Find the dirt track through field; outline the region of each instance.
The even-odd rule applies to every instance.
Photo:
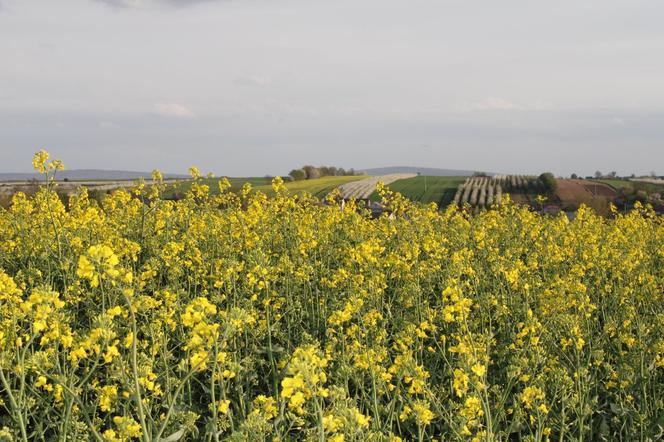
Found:
[[[352,198],[359,199],[368,198],[373,193],[378,182],[382,182],[387,185],[398,180],[410,178],[417,176],[416,174],[408,173],[401,173],[397,174],[393,174],[378,176],[373,176],[365,179],[344,184],[338,187],[343,198],[348,199]]]

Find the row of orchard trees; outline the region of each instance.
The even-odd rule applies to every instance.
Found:
[[[458,188],[453,201],[458,205],[470,204],[473,207],[485,208],[501,202],[503,190],[502,186],[499,181],[489,177],[470,177],[462,184]]]
[[[500,203],[504,192],[521,193],[553,194],[557,188],[555,177],[550,173],[544,173],[539,176],[521,175],[495,175],[491,177],[485,176],[475,176],[467,178],[465,182],[459,186],[455,195],[454,200],[455,204],[460,205],[468,204],[474,208],[487,208]]]
[[[557,183],[553,174],[549,172],[545,172],[538,176],[530,175],[496,175],[492,177],[493,180],[501,185],[506,191],[531,193],[552,194],[557,190]]]
[[[522,191],[535,190],[537,180],[537,176],[515,175],[496,175],[492,177],[492,181],[498,184],[503,187],[507,191]]]

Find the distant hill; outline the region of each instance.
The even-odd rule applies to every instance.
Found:
[[[151,179],[151,172],[124,171],[116,170],[80,169],[76,170],[68,170],[57,172],[57,181],[67,179],[71,181],[92,180],[134,180],[142,177],[147,179]],[[28,181],[32,179],[42,179],[43,177],[36,173],[0,173],[0,181]],[[186,178],[188,175],[172,174],[164,174],[164,178]]]
[[[435,176],[472,176],[475,171],[471,170],[442,169],[434,168],[401,166],[395,166],[391,167],[387,167],[366,169],[359,171],[371,175],[385,175],[399,173],[418,173],[422,175]],[[486,172],[490,176],[494,175],[494,173]]]

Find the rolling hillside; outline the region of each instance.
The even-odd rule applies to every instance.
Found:
[[[231,183],[231,191],[239,191],[245,183],[249,182],[253,186],[260,186],[269,185],[272,179],[268,177],[229,177],[228,179]],[[165,192],[164,196],[167,198],[171,198],[183,195],[184,194],[191,189],[191,179],[187,179],[179,182]],[[201,183],[209,186],[211,193],[215,194],[218,193],[218,183],[220,179],[218,176],[214,178],[205,178],[201,179]]]
[[[319,198],[324,198],[329,192],[343,184],[351,182],[365,179],[365,176],[360,175],[358,176],[331,176],[307,180],[296,181],[292,182],[287,182],[286,186],[289,191],[296,194],[309,193]],[[273,194],[271,184],[256,186],[254,190],[259,190],[269,195]]]
[[[300,194],[306,192],[321,198],[326,196],[330,191],[345,183],[364,179],[366,176],[361,175],[357,176],[332,176],[300,181],[286,182],[286,187],[290,192]],[[268,177],[234,177],[228,178],[231,183],[231,191],[237,192],[242,188],[245,183],[250,183],[255,191],[261,191],[269,195],[273,194],[271,183],[272,178]],[[173,188],[166,192],[165,197],[172,198],[180,196],[187,192],[191,187],[191,180],[186,180],[179,183]],[[205,178],[200,181],[209,186],[211,193],[218,193],[218,182],[220,178]]]
[[[427,204],[434,201],[440,207],[445,207],[451,202],[459,185],[465,181],[466,177],[462,176],[425,176],[427,175],[398,180],[387,186],[392,190],[400,193],[411,200]],[[370,198],[378,201],[379,197],[375,191]]]
[[[630,180],[620,179],[600,179],[595,181],[606,184],[612,187],[617,190],[625,189],[640,190],[646,191],[648,193],[660,192],[664,192],[664,182],[650,181]]]
[[[414,167],[406,166],[395,166],[391,167],[387,167],[375,168],[360,170],[368,175],[378,176],[379,175],[387,175],[401,173],[410,173],[431,176],[444,176],[448,177],[455,176],[469,176],[473,175],[475,171],[469,170],[444,169],[440,168]],[[486,173],[490,176],[494,175],[494,173]]]
[[[94,181],[117,180],[134,180],[140,178],[151,179],[151,172],[112,170],[87,169],[67,170],[58,172],[57,179],[59,181],[66,179],[72,181]],[[43,176],[36,173],[0,173],[0,181],[28,181],[34,179],[43,180]],[[189,175],[173,174],[169,174],[163,173],[165,179],[174,178],[187,178]]]
[[[415,174],[405,173],[398,174],[374,176],[370,176],[361,180],[341,185],[339,188],[342,197],[346,199],[352,198],[357,199],[362,199],[369,198],[375,190],[377,184],[381,182],[386,185],[388,185],[396,181],[413,177]]]

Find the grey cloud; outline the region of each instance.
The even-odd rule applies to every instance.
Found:
[[[177,103],[156,103],[153,107],[153,112],[157,115],[168,117],[185,118],[196,118],[196,114],[192,110],[185,106],[181,104]]]
[[[217,0],[95,0],[93,1],[104,3],[112,7],[119,8],[142,8],[161,5],[178,6],[187,6],[195,4],[215,1]]]
[[[5,10],[0,16],[0,171],[29,169],[31,153],[43,147],[66,161],[68,167],[157,168],[180,173],[194,162],[219,174],[250,175],[283,173],[300,163],[328,163],[357,168],[397,164],[526,173],[548,169],[563,174],[612,170],[647,173],[653,164],[664,164],[664,90],[661,86],[664,58],[652,55],[664,52],[664,2],[637,0],[610,2],[599,0],[548,2],[526,7],[522,0],[483,3],[451,0],[0,0]]]
[[[467,106],[467,110],[476,111],[505,111],[524,110],[524,107],[509,100],[503,98],[493,97],[489,97],[481,101]]]
[[[235,78],[234,83],[238,85],[245,86],[256,86],[260,87],[265,86],[271,83],[271,79],[267,77],[257,76],[253,75],[251,76],[240,76]]]
[[[228,118],[204,117],[193,119],[173,118],[164,125],[162,120],[146,116],[138,119],[95,115],[63,116],[57,121],[52,115],[12,117],[0,113],[0,151],[13,159],[15,171],[29,170],[29,154],[42,147],[64,160],[69,168],[126,168],[128,164],[140,170],[150,170],[155,167],[172,172],[186,172],[186,167],[195,164],[215,173],[239,176],[287,173],[292,165],[304,162],[330,163],[359,168],[395,164],[487,170],[508,173],[536,173],[546,169],[562,175],[575,173],[590,174],[596,170],[616,170],[622,174],[648,173],[654,162],[644,162],[642,158],[658,158],[658,146],[664,141],[664,131],[660,124],[664,113],[619,113],[636,124],[625,127],[614,125],[611,119],[617,112],[544,112],[515,113],[516,120],[500,119],[498,115],[457,114],[438,120],[410,120],[404,117],[380,118],[345,116],[326,114],[321,117],[301,115],[281,124],[268,117],[237,116]],[[630,154],[617,161],[625,150]]]

